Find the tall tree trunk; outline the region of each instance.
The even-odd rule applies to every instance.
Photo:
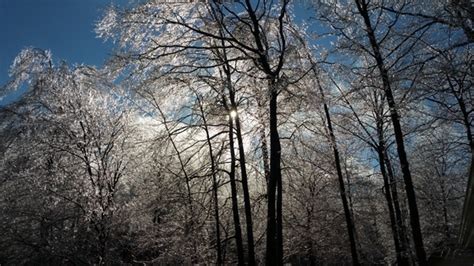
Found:
[[[282,187],[281,164],[281,145],[278,130],[277,99],[281,83],[279,79],[285,60],[286,46],[286,38],[284,32],[284,20],[286,16],[287,8],[290,0],[283,0],[280,6],[280,11],[277,19],[279,30],[277,36],[280,47],[279,56],[276,64],[272,67],[273,63],[269,56],[275,51],[270,51],[265,35],[260,24],[262,17],[257,11],[259,3],[256,7],[252,6],[253,1],[249,0],[245,0],[242,4],[245,6],[249,19],[248,25],[255,45],[254,51],[258,56],[255,60],[259,67],[266,76],[268,81],[269,107],[270,152],[270,174],[268,184],[268,202],[266,263],[269,265],[282,265],[283,259],[282,212]]]
[[[209,155],[211,163],[212,183],[212,191],[215,223],[216,237],[216,250],[217,256],[216,261],[216,265],[222,265],[222,251],[220,233],[219,205],[218,198],[218,189],[217,176],[216,165],[214,156],[213,151],[212,144],[207,122],[203,108],[203,106],[200,100],[199,96],[197,96],[198,101],[201,114],[203,120],[203,124],[206,135],[206,139],[209,150]]]
[[[244,147],[241,130],[240,121],[238,113],[235,120],[236,128],[236,136],[238,141],[239,149],[239,157],[242,183],[244,199],[244,203],[246,219],[247,240],[248,244],[248,265],[250,266],[255,265],[254,237],[253,234],[253,226],[251,208],[250,197],[248,185],[248,180],[246,166],[245,152]]]
[[[231,192],[232,206],[234,226],[236,243],[237,249],[238,265],[245,265],[242,237],[240,221],[238,202],[236,181],[235,178],[235,164],[236,160],[235,156],[234,139],[233,133],[234,129],[233,123],[233,119],[229,115],[229,145],[231,160],[229,177],[230,177]],[[228,112],[231,111],[227,108]]]
[[[279,252],[283,249],[279,247],[282,245],[282,240],[277,232],[282,229],[278,227],[277,222],[281,220],[281,209],[281,200],[277,203],[276,200],[277,187],[279,182],[281,185],[281,170],[280,166],[281,160],[281,145],[278,131],[277,110],[277,98],[278,94],[276,86],[276,80],[272,78],[269,82],[270,95],[269,112],[270,138],[270,176],[269,176],[267,193],[268,197],[267,222],[267,236],[266,259],[266,265],[282,265],[283,255]],[[280,205],[280,207],[276,207],[276,203]],[[276,212],[278,208],[280,212]]]
[[[232,78],[231,67],[228,60],[227,56],[227,52],[224,48],[221,55],[223,62],[223,69],[225,74],[226,82],[226,86],[228,90],[230,103],[230,110],[234,111],[236,115],[235,118],[235,122],[236,135],[238,142],[239,152],[239,156],[241,175],[242,186],[244,201],[244,205],[246,221],[246,228],[248,251],[248,263],[250,266],[255,265],[255,256],[254,245],[253,226],[251,208],[250,195],[248,185],[248,179],[246,167],[245,152],[243,144],[241,129],[241,125],[235,100],[235,91],[232,85]],[[224,36],[222,30],[219,35]],[[225,46],[225,45],[222,39],[221,43]],[[230,120],[234,119],[234,118],[230,117]]]
[[[377,125],[377,128],[379,140],[379,146],[377,147],[377,151],[380,170],[382,175],[384,184],[385,196],[387,202],[392,233],[396,252],[397,264],[400,265],[408,265],[409,261],[404,255],[404,251],[402,250],[400,242],[401,242],[399,231],[393,204],[392,192],[391,192],[389,179],[386,171],[384,159],[384,151],[382,147],[384,142],[382,130],[383,130],[381,125]]]
[[[372,27],[368,11],[366,0],[354,0],[361,16],[363,17],[366,28],[367,36],[368,36],[381,77],[385,94],[390,110],[390,114],[394,130],[398,153],[404,180],[410,213],[410,220],[417,258],[419,265],[426,265],[427,263],[423,242],[416,198],[407,156],[405,149],[403,133],[402,131],[396,104],[392,91],[387,69],[386,69],[381,52]]]
[[[276,222],[277,226],[277,240],[279,260],[283,263],[283,253],[284,255],[283,246],[283,215],[282,210],[283,210],[282,206],[283,198],[282,179],[281,174],[280,174],[277,185],[277,202],[276,204],[277,218]]]
[[[395,178],[390,160],[387,153],[387,149],[384,142],[383,144],[382,142],[381,147],[383,151],[384,158],[384,162],[386,166],[386,170],[389,180],[393,203],[398,230],[401,248],[406,258],[410,259],[412,255],[411,254],[409,246],[409,238],[408,238],[406,225],[404,220],[404,216],[402,213],[399,199],[398,194],[397,182]]]
[[[265,126],[266,117],[265,116],[263,107],[261,102],[257,101],[259,115],[260,127],[259,131],[260,137],[260,147],[262,154],[262,156],[264,175],[265,180],[268,184],[268,180],[270,175],[269,156],[267,140]]]
[[[361,244],[359,240],[359,237],[355,228],[354,209],[353,204],[351,191],[351,187],[352,185],[350,176],[345,163],[344,164],[344,171],[346,179],[347,186],[346,195],[348,200],[349,208],[349,212],[351,216],[351,220],[353,221],[354,227],[354,237],[357,249],[360,250],[362,249]]]
[[[351,212],[350,210],[346,192],[342,170],[339,153],[335,136],[332,126],[331,118],[328,107],[325,100],[325,95],[319,80],[317,77],[317,82],[319,91],[321,95],[323,102],[326,119],[326,126],[329,134],[330,142],[333,150],[336,169],[338,178],[340,194],[343,206],[348,234],[349,236],[351,253],[352,257],[353,265],[360,265],[358,256],[356,240],[355,233],[355,227]]]

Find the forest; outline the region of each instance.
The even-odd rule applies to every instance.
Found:
[[[430,265],[434,259],[458,249],[464,229],[473,227],[462,223],[464,203],[470,187],[469,177],[473,161],[474,92],[473,88],[474,4],[469,0],[319,0],[303,1],[281,0],[146,0],[124,7],[109,5],[92,29],[100,39],[115,45],[105,65],[98,67],[53,60],[54,51],[33,47],[24,48],[11,64],[8,83],[0,85],[0,98],[23,88],[21,99],[0,107],[0,265],[411,265]],[[310,16],[301,20],[302,12]]]

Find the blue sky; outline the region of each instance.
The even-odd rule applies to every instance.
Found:
[[[52,51],[54,61],[64,60],[69,64],[83,64],[101,66],[113,51],[113,43],[106,43],[101,39],[96,38],[94,31],[94,25],[101,17],[105,9],[111,4],[118,6],[125,6],[137,1],[123,0],[0,0],[0,87],[9,81],[8,71],[15,57],[23,48],[33,47]],[[308,12],[307,7],[298,6],[295,10],[298,15],[297,20],[306,20],[313,12]],[[0,105],[5,105],[19,98],[23,91],[19,90],[0,100]]]
[[[64,60],[70,64],[83,64],[101,66],[112,51],[113,45],[97,38],[94,32],[94,25],[100,18],[105,8],[112,3],[116,5],[125,5],[129,0],[0,0],[0,86],[8,81],[8,70],[15,57],[23,48],[32,47],[51,50],[55,60]],[[19,92],[4,99],[0,104],[4,104],[18,98]]]

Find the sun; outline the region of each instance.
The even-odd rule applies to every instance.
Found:
[[[230,116],[233,120],[234,119],[237,117],[237,111],[235,110],[231,110],[230,112]]]

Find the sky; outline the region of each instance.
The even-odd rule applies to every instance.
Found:
[[[132,5],[137,0],[26,0],[0,0],[0,87],[9,81],[9,69],[14,59],[23,48],[34,47],[51,51],[55,62],[63,60],[69,64],[85,64],[100,67],[111,54],[114,46],[110,43],[96,37],[94,30],[94,25],[101,17],[107,7],[111,4],[121,7]],[[0,101],[0,107],[18,99],[26,88],[10,94]],[[296,20],[303,20],[308,17],[308,13],[304,11],[301,6],[295,10],[298,15]]]
[[[111,53],[113,45],[97,38],[94,32],[94,24],[100,19],[106,7],[111,4],[122,6],[126,4],[129,0],[0,0],[0,86],[4,85],[9,80],[8,71],[15,57],[23,48],[32,47],[50,50],[55,61],[63,60],[70,64],[83,64],[101,66]],[[17,92],[0,101],[1,106],[18,98],[21,92]]]

